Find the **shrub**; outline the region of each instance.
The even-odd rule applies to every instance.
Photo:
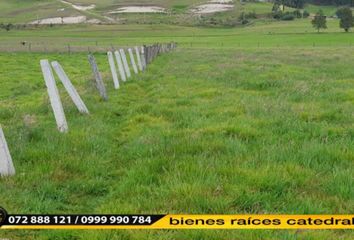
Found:
[[[5,28],[6,31],[9,31],[15,26],[11,23],[7,23],[9,24],[6,24],[4,28]]]
[[[245,13],[243,12],[242,11],[239,17],[239,19],[241,22],[244,18],[245,20]]]
[[[304,10],[302,14],[303,19],[304,18],[308,18],[310,14],[307,10]]]
[[[282,11],[274,11],[272,14],[273,18],[276,19],[281,19],[283,16],[284,15]]]
[[[247,12],[249,13],[245,14],[245,18],[248,19],[256,19],[257,17],[255,11],[251,12]]]
[[[247,25],[249,22],[249,20],[245,19],[244,18],[241,22],[242,25]]]
[[[295,18],[294,14],[292,13],[285,13],[281,18],[281,20],[288,21],[294,20]]]
[[[297,9],[294,11],[293,10],[293,15],[297,18],[301,18],[302,16],[301,11]]]

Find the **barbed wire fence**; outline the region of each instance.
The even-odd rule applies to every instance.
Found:
[[[113,49],[120,48],[127,48],[132,45],[140,46],[144,44],[139,42],[126,44],[111,43],[96,41],[90,41],[83,44],[75,42],[61,43],[54,43],[54,39],[53,41],[34,41],[0,42],[0,52],[12,52],[45,53],[65,53],[69,54],[74,53],[83,53],[87,52],[98,53],[105,53]],[[354,37],[353,40],[346,42],[326,43],[311,41],[304,43],[298,43],[276,42],[278,41],[273,42],[251,41],[246,43],[236,41],[231,43],[222,41],[218,42],[211,42],[202,40],[182,41],[177,42],[180,48],[236,48],[281,48],[302,47],[306,48],[329,47],[354,47]]]

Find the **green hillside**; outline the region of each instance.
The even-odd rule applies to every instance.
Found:
[[[317,34],[308,19],[289,22],[261,22],[251,27],[230,29],[198,28],[158,25],[61,26],[27,30],[2,31],[0,41],[7,51],[23,51],[16,53],[0,53],[1,67],[0,120],[6,134],[18,175],[8,179],[0,179],[0,203],[11,212],[31,213],[167,213],[253,213],[342,214],[353,212],[353,166],[354,146],[352,110],[353,98],[353,33],[341,33],[336,20],[330,21],[325,33]],[[240,239],[332,239],[350,239],[353,232],[343,231],[68,231],[4,231],[2,236],[14,239],[50,239],[69,236],[73,239]],[[125,46],[153,42],[173,41],[180,43],[177,51],[157,58],[145,73],[134,77],[118,91],[113,89],[105,53],[94,53],[109,91],[109,102],[102,102],[92,84],[92,77],[86,56],[87,47],[94,47],[96,41],[103,52],[112,46]],[[91,112],[90,116],[80,116],[60,85],[70,130],[65,136],[57,132],[39,66],[39,59],[59,60],[75,84]],[[81,46],[82,53],[45,53],[43,48],[36,50],[44,53],[28,52],[27,46],[20,50],[18,44],[22,39],[35,42],[45,41],[48,51],[65,50],[68,41],[75,46]]]
[[[2,0],[0,3],[0,23],[25,24],[37,20],[59,17],[86,16],[88,20],[98,20],[102,23],[129,24],[135,23],[142,24],[158,24],[162,23],[166,24],[183,25],[196,25],[205,24],[205,21],[221,23],[225,25],[238,20],[242,12],[246,13],[254,13],[258,19],[270,18],[272,3],[260,2],[243,2],[242,4],[238,1],[234,1],[234,9],[226,12],[217,12],[203,15],[206,16],[203,23],[199,14],[192,14],[191,9],[199,5],[205,4],[209,1],[185,0],[181,1],[171,0],[166,1],[162,0],[147,1],[141,0],[137,1],[119,0],[70,0],[65,3],[59,0]],[[155,6],[164,8],[167,13],[110,13],[121,7],[127,6]],[[320,8],[331,17],[335,12],[337,7],[325,6],[306,5],[305,9],[311,13],[316,13]],[[94,8],[86,10],[80,10],[67,3],[71,3],[77,6],[89,6],[94,3]],[[295,9],[287,8],[287,12]]]
[[[0,23],[15,23],[12,29],[0,28],[0,123],[6,137],[16,170],[16,175],[0,179],[0,205],[10,213],[27,214],[316,214],[350,214],[354,212],[354,53],[354,36],[353,27],[347,34],[339,26],[339,19],[327,17],[327,27],[318,33],[311,23],[312,18],[297,18],[291,21],[275,20],[269,16],[272,4],[251,2],[241,3],[235,1],[235,10],[201,16],[190,14],[189,9],[197,2],[164,0],[149,1],[75,0],[76,4],[96,4],[96,8],[88,10],[76,10],[68,4],[52,0],[0,0]],[[354,232],[349,230],[99,230],[8,230],[0,229],[0,240],[60,240],[168,240],[203,239],[232,240],[293,240],[354,239]],[[144,72],[134,75],[117,90],[113,88],[112,76],[107,59],[107,51],[146,44],[165,43],[175,41],[178,47],[175,51],[159,55]],[[58,132],[39,63],[41,59],[60,62],[90,111],[90,115],[80,114],[57,78],[57,83],[70,131],[64,134]],[[107,15],[108,10],[131,4],[153,4],[170,9],[168,13]],[[42,18],[80,16],[101,20],[102,24],[34,25],[22,24]],[[94,55],[108,91],[108,101],[102,101],[94,85],[92,73],[87,57],[89,52]],[[228,24],[238,20],[241,12],[255,14],[244,23]],[[307,4],[306,9],[313,15],[320,7]],[[328,16],[334,14],[336,7],[322,7]],[[116,22],[110,23],[108,17],[115,17]]]

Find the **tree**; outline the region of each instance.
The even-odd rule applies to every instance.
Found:
[[[342,28],[346,31],[344,32],[348,32],[350,28],[354,26],[354,24],[353,15],[351,10],[349,7],[345,7],[340,9],[336,12],[336,14],[340,19],[340,28]]]
[[[323,11],[321,10],[319,10],[314,17],[312,21],[312,23],[313,27],[317,29],[319,33],[320,29],[325,29],[327,28],[326,21],[327,23],[326,16],[323,15]]]

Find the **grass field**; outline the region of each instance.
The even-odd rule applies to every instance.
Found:
[[[246,12],[254,12],[257,14],[270,14],[272,9],[273,4],[269,2],[246,2],[241,5],[240,5],[242,10]]]
[[[349,47],[354,46],[354,42],[353,33],[345,33],[339,27],[339,21],[334,19],[329,19],[327,23],[328,28],[319,34],[311,25],[310,19],[303,19],[290,22],[285,21],[271,22],[263,21],[257,22],[252,26],[240,28],[203,28],[176,26],[162,24],[156,25],[98,25],[60,26],[36,28],[27,30],[14,30],[7,32],[4,30],[0,30],[0,51],[16,51],[29,52],[28,45],[23,46],[21,42],[26,41],[31,44],[31,50],[36,51],[57,51],[66,52],[69,43],[73,51],[88,51],[89,46],[90,50],[105,51],[112,48],[110,46],[126,46],[150,43],[176,41],[183,47],[236,49],[253,48],[314,47]]]
[[[53,17],[77,15],[77,11],[73,9],[69,8],[64,12],[58,12],[57,9],[62,8],[63,5],[58,1],[48,0],[43,0],[39,1],[33,0],[28,0],[24,1],[20,0],[0,0],[0,23],[25,23],[39,19]]]
[[[325,33],[315,34],[308,19],[291,22],[258,22],[250,27],[217,29],[159,25],[69,26],[0,32],[0,43],[3,49],[0,55],[0,122],[4,130],[17,172],[16,176],[0,180],[0,204],[11,213],[214,213],[345,214],[354,212],[354,166],[354,123],[353,116],[354,90],[354,42],[353,33],[342,33],[336,20],[331,20]],[[224,239],[353,239],[353,231],[133,231],[0,231],[0,238],[21,239]],[[66,45],[81,46],[83,51],[97,41],[102,48],[168,41],[179,42],[179,50],[158,57],[143,74],[136,76],[119,90],[114,90],[105,54],[100,52],[95,55],[109,91],[109,102],[102,102],[92,84],[92,76],[85,52],[69,54],[49,52],[65,49]],[[43,58],[59,61],[75,84],[91,113],[90,117],[79,114],[59,83],[70,129],[68,134],[58,134],[38,61]],[[48,53],[26,52],[28,48],[20,49],[19,41],[47,44]]]
[[[151,23],[155,24],[159,23],[186,26],[190,25],[194,26],[199,24],[199,16],[190,13],[190,9],[194,6],[207,3],[208,0],[201,1],[199,0],[156,0],[151,1],[143,0],[132,1],[126,0],[71,0],[66,2],[84,5],[95,4],[96,8],[85,11],[81,11],[73,8],[69,5],[57,0],[0,0],[0,23],[25,24],[36,20],[55,17],[63,17],[84,15],[89,19],[97,19],[104,23],[110,22],[113,18],[117,23],[124,24],[142,23],[147,24]],[[234,1],[235,6],[233,10],[228,12],[219,13],[212,15],[205,15],[208,17],[215,17],[223,20],[230,19],[236,19],[240,16],[241,12],[255,12],[259,18],[264,18],[270,14],[272,9],[272,3],[264,2],[243,2],[242,4],[238,1]],[[165,7],[168,14],[126,14],[122,13],[116,14],[109,14],[109,12],[124,6],[140,6],[143,5]],[[322,9],[326,15],[333,16],[337,8],[333,6],[319,6],[309,4],[304,8],[308,11],[313,14]],[[287,7],[285,11],[292,11],[295,9]],[[106,20],[108,16],[111,20]]]
[[[309,4],[305,6],[305,10],[306,10],[311,13],[316,13],[321,9],[326,16],[330,17],[335,15],[337,8],[334,6],[318,6],[310,4]]]
[[[70,56],[54,54],[1,54],[2,68],[1,119],[17,169],[16,177],[1,180],[1,204],[11,212],[54,213],[118,212],[133,213],[348,213],[353,211],[353,135],[354,131],[352,105],[354,101],[353,86],[352,54],[345,49],[306,50],[219,50],[182,50],[160,57],[145,74],[135,78],[117,92],[112,89],[105,57],[102,53],[97,57],[109,89],[110,102],[100,102],[97,94],[90,84],[90,70],[83,53]],[[92,114],[88,117],[80,116],[64,92],[64,104],[71,131],[65,135],[57,133],[38,64],[42,57],[60,61],[79,89]],[[6,232],[5,236],[15,240],[29,235],[36,239],[46,239],[57,235],[97,239],[109,239],[113,236],[140,240],[144,232],[94,232],[79,232],[47,231],[19,232]],[[155,231],[150,233],[151,239],[180,239],[188,237],[200,238],[210,236],[226,239],[237,236],[236,232],[173,232]],[[341,231],[306,232],[299,234],[291,231],[275,233],[282,239],[294,239],[298,236],[309,239],[349,237],[351,232]],[[274,239],[274,231],[239,232],[248,239],[263,235],[266,239]]]
[[[166,1],[162,0],[157,0],[151,1],[141,0],[132,2],[127,0],[120,1],[106,0],[84,0],[66,1],[76,4],[82,4],[84,5],[95,4],[96,8],[88,11],[79,11],[71,7],[67,4],[62,3],[60,0],[25,0],[27,1],[19,0],[2,0],[0,3],[0,23],[27,23],[38,19],[54,17],[62,17],[84,15],[90,18],[97,18],[104,21],[102,17],[107,15],[107,12],[114,10],[119,7],[125,6],[153,5],[164,7],[169,10],[178,9],[182,9],[183,13],[188,11],[194,4],[202,2],[195,0],[185,0],[181,1],[171,0]],[[151,18],[156,21],[155,17],[159,17],[160,14],[147,14],[147,18]],[[142,14],[138,15],[132,15],[137,19],[141,19],[143,18]],[[115,17],[126,18],[125,14],[120,14]],[[60,9],[64,9],[64,11],[57,11]]]

